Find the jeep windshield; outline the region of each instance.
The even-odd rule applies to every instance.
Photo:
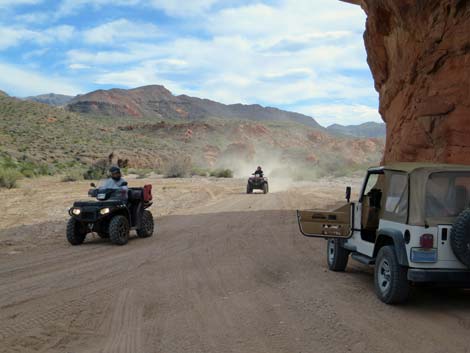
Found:
[[[426,187],[425,213],[427,219],[456,218],[462,211],[470,206],[469,192],[470,190],[470,172],[438,172],[430,175]]]

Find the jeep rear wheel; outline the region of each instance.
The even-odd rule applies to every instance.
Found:
[[[86,237],[87,233],[86,226],[74,219],[75,218],[70,218],[67,224],[66,235],[67,239],[72,246],[81,245],[84,241]]]
[[[119,245],[123,245],[127,244],[129,237],[129,224],[127,218],[121,215],[117,215],[112,218],[109,224],[109,233],[110,239],[113,244]]]
[[[143,238],[151,237],[153,235],[154,229],[154,222],[152,214],[150,211],[145,210],[143,213],[141,224],[141,228],[137,230],[137,233],[138,237]]]
[[[336,272],[340,272],[345,271],[348,262],[349,256],[349,251],[342,247],[339,239],[328,239],[327,250],[327,260],[329,269]]]
[[[410,285],[407,278],[407,268],[400,265],[399,263],[393,246],[384,246],[379,250],[376,262],[374,276],[375,292],[379,299],[386,304],[396,304],[404,302],[408,298],[410,290]]]

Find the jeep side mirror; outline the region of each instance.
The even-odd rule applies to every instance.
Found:
[[[96,187],[95,183],[91,183],[90,186],[94,188],[96,188]]]
[[[350,203],[351,196],[351,192],[352,190],[350,186],[346,187],[346,192],[345,197],[348,203]]]

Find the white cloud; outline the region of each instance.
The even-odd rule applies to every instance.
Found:
[[[325,127],[335,123],[345,125],[351,125],[363,123],[371,121],[378,122],[383,122],[378,112],[378,108],[357,104],[333,104],[313,105],[305,107],[299,107],[298,111],[310,116],[314,117],[316,121]]]
[[[95,10],[101,9],[104,6],[110,5],[117,6],[133,6],[150,7],[164,11],[167,15],[176,17],[202,15],[220,0],[190,0],[186,1],[166,0],[86,0],[63,0],[60,5],[56,13],[56,17],[61,17],[73,14],[76,10],[86,6],[90,6]]]
[[[55,42],[64,42],[73,38],[75,31],[74,27],[66,25],[60,25],[62,26],[51,27],[45,30],[37,31],[21,27],[0,27],[0,50],[15,46],[21,45],[24,42],[30,42],[37,45],[46,45]]]
[[[159,31],[155,25],[147,23],[139,23],[131,22],[126,19],[121,19],[106,23],[83,32],[84,39],[87,43],[96,44],[107,44],[112,45],[118,43],[127,43],[128,41],[145,39],[148,40],[158,37]]]
[[[10,64],[0,63],[0,87],[11,94],[17,96],[26,96],[54,92],[65,94],[74,95],[78,93],[82,93],[84,90],[78,86],[60,77],[49,75],[43,75],[33,71],[25,69]]]
[[[0,0],[0,8],[5,8],[14,6],[25,5],[33,5],[41,3],[44,0]]]

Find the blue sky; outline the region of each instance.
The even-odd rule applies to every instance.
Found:
[[[299,112],[312,116],[324,126],[334,123],[353,124],[369,121],[381,121],[377,111],[378,100],[368,66],[362,36],[366,17],[359,7],[333,0],[185,0],[0,0],[0,89],[19,97],[51,92],[75,95],[93,90],[117,87],[128,88],[151,84],[163,84],[175,94],[184,94],[211,99],[225,103],[261,104]]]

